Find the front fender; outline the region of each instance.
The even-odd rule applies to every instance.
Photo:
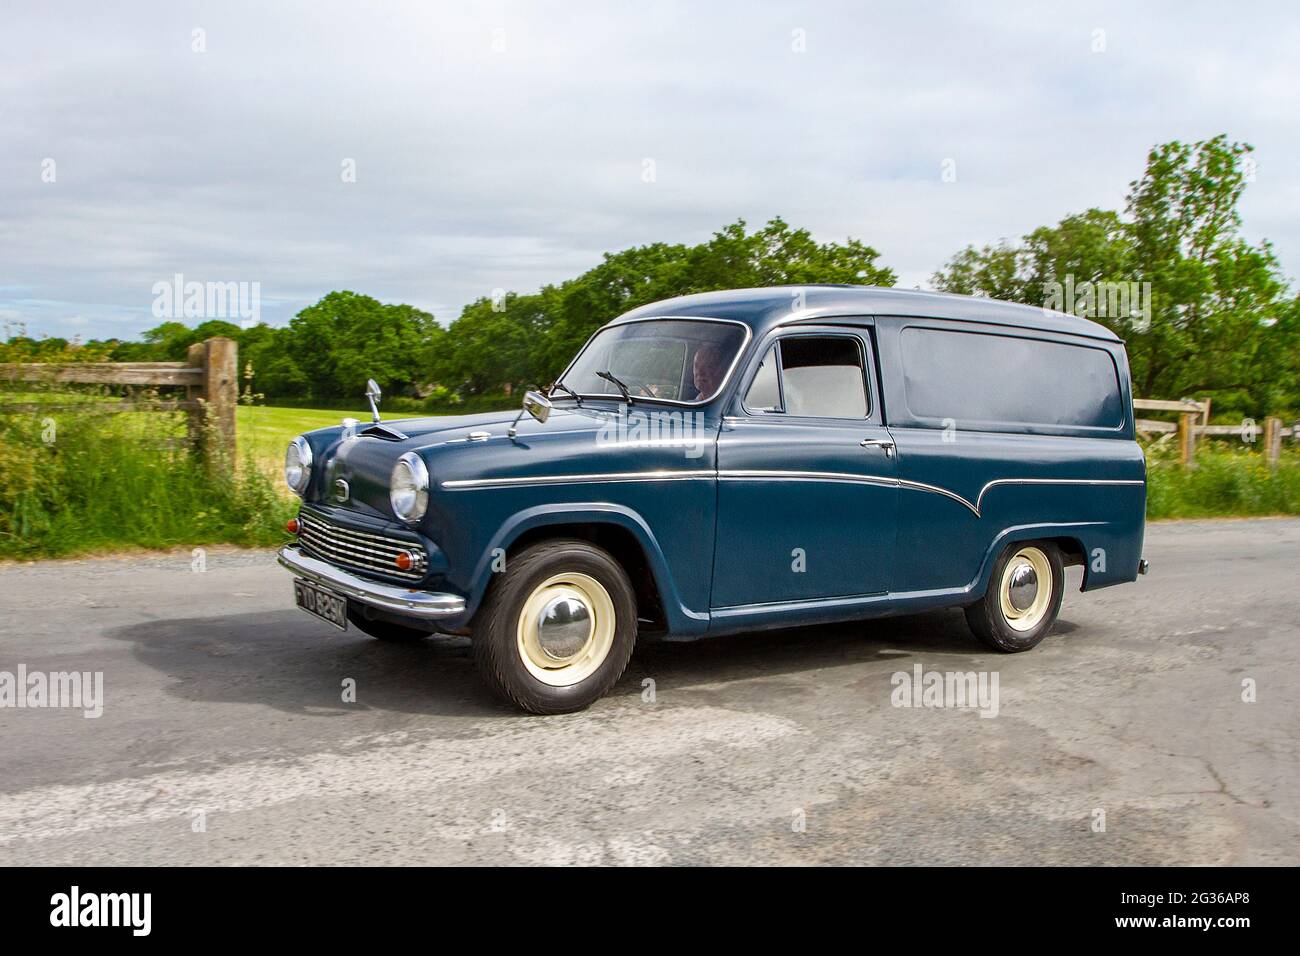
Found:
[[[670,635],[686,637],[703,634],[708,629],[709,617],[706,611],[696,611],[684,603],[665,554],[649,524],[641,514],[628,506],[607,502],[566,502],[533,506],[514,513],[501,524],[480,556],[472,574],[474,585],[467,599],[467,619],[477,612],[492,578],[494,561],[524,534],[540,527],[579,524],[604,524],[617,526],[631,533],[641,547],[660,595]]]

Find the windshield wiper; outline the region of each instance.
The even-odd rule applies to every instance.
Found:
[[[557,389],[562,390],[574,398],[577,406],[581,408],[582,402],[581,396],[568,386],[557,380],[550,387],[549,391],[553,392]]]
[[[609,370],[596,372],[597,376],[616,385],[629,406],[634,403],[628,387],[616,377]]]

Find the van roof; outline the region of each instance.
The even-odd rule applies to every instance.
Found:
[[[1112,331],[1095,322],[1069,314],[1038,307],[966,295],[882,287],[822,284],[801,286],[781,286],[720,291],[681,296],[641,306],[615,319],[614,323],[656,316],[703,317],[738,320],[750,326],[757,336],[783,321],[808,321],[846,315],[927,317],[982,323],[1070,334],[1114,342],[1122,341]],[[794,310],[795,295],[803,292],[802,308]]]

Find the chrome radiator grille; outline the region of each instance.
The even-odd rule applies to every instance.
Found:
[[[375,534],[342,527],[327,520],[323,515],[303,509],[299,514],[299,543],[308,554],[333,564],[352,569],[377,573],[404,580],[419,581],[426,575],[427,561],[423,548],[414,542],[379,534]],[[409,552],[415,559],[409,571],[401,571],[394,562],[400,552]]]

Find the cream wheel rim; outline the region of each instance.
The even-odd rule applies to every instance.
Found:
[[[1052,566],[1043,551],[1035,547],[1025,547],[1016,552],[1004,566],[999,589],[1001,611],[1008,625],[1016,631],[1029,631],[1039,625],[1046,615],[1053,590]]]
[[[521,660],[531,676],[550,686],[569,686],[583,681],[596,672],[608,656],[614,641],[616,615],[612,599],[603,585],[593,577],[581,573],[567,572],[553,575],[539,584],[524,603],[517,620],[517,645]]]

